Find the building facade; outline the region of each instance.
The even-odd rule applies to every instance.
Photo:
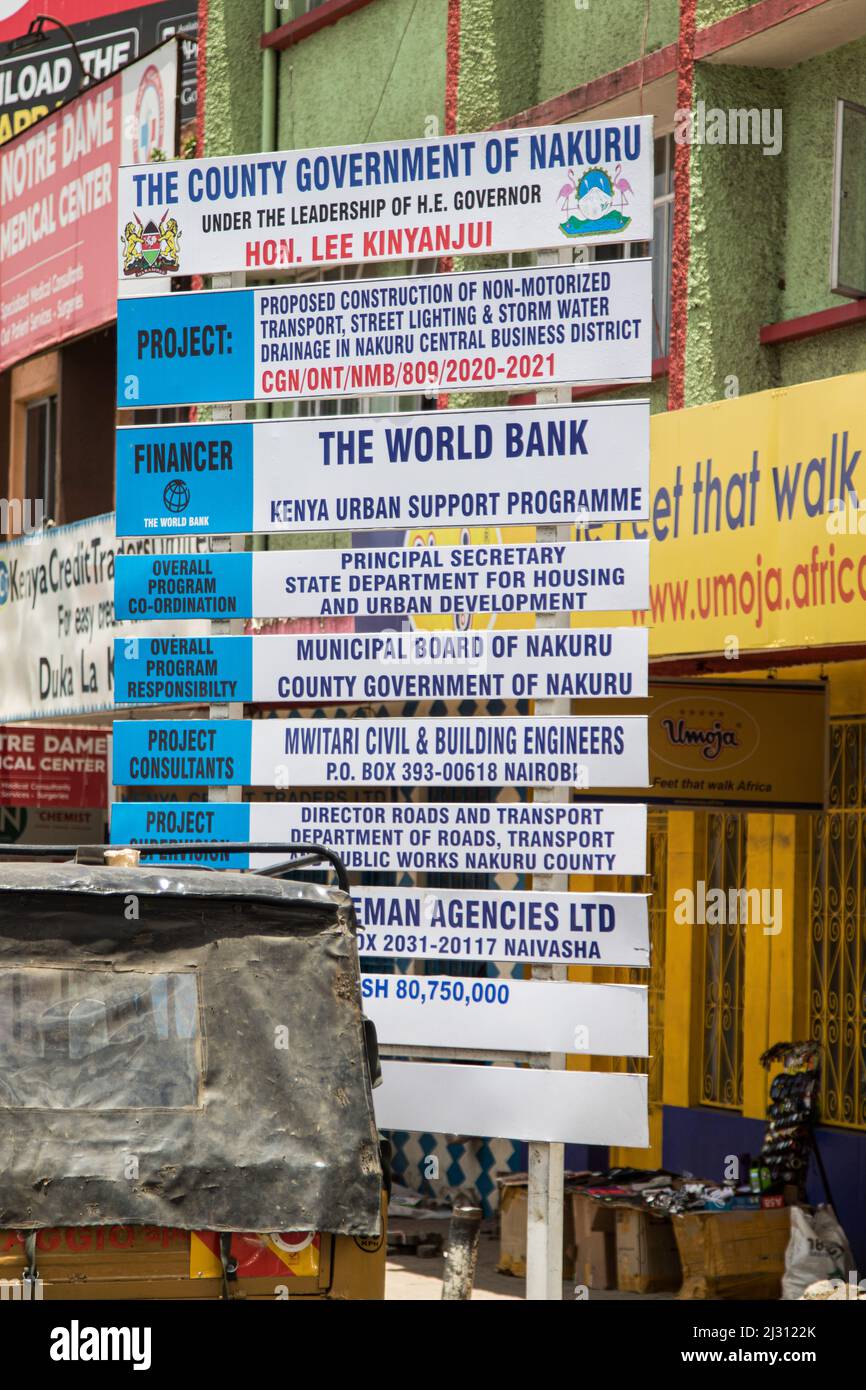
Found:
[[[196,141],[200,155],[364,142],[647,113],[655,118],[654,357],[651,396],[653,520],[636,532],[652,536],[652,610],[628,620],[648,624],[654,676],[819,681],[828,687],[827,798],[823,812],[704,802],[652,807],[649,878],[621,885],[651,893],[651,1148],[569,1153],[571,1167],[630,1163],[723,1178],[739,1156],[759,1149],[770,1081],[758,1058],[773,1042],[810,1038],[822,1045],[820,1145],[837,1208],[859,1259],[866,1258],[866,528],[861,509],[866,435],[866,6],[856,0],[198,0]],[[85,337],[71,330],[0,372],[0,469],[7,499],[42,498],[51,520],[75,523],[112,507],[114,334],[109,315]],[[518,1146],[397,1135],[402,1170],[409,1182],[425,1181],[425,1157],[439,1156],[442,1182],[493,1194],[493,1171],[525,1162]],[[779,931],[752,921],[679,921],[679,894],[698,887],[782,894]],[[504,396],[316,402],[317,413],[503,404]],[[796,764],[808,729],[789,731],[790,758]],[[375,274],[436,267],[426,262],[375,269]],[[346,534],[315,537],[315,545],[351,543]],[[611,1061],[580,1057],[574,1063],[602,1071]],[[581,388],[574,399],[606,394]]]
[[[656,210],[654,249],[653,488],[685,499],[675,521],[658,501],[652,524],[651,674],[819,680],[829,686],[828,799],[824,813],[705,805],[656,807],[651,812],[651,1150],[573,1153],[572,1163],[627,1162],[722,1178],[737,1155],[759,1150],[770,1080],[758,1056],[777,1040],[813,1038],[823,1050],[820,1145],[837,1205],[856,1249],[866,1248],[866,633],[858,511],[834,517],[830,499],[864,490],[857,452],[866,440],[866,335],[863,126],[866,97],[866,10],[855,0],[438,0],[299,0],[277,7],[237,0],[201,0],[199,153],[333,145],[644,112],[655,116]],[[785,918],[778,933],[743,921],[678,924],[676,893],[701,883],[721,889],[781,890]],[[687,505],[701,476],[708,485],[703,512]],[[598,1070],[604,1059],[579,1059]]]

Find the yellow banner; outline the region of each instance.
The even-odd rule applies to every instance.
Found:
[[[788,649],[863,642],[866,631],[866,461],[866,372],[788,388],[758,393],[651,418],[651,463],[652,521],[643,524],[592,526],[578,533],[584,539],[650,537],[651,608],[647,614],[586,614],[574,619],[578,625],[649,624],[651,656],[726,652],[734,659],[739,650]]]

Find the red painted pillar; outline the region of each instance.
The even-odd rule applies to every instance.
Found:
[[[204,152],[206,91],[207,77],[206,51],[209,9],[209,0],[198,0],[197,55],[197,101],[196,124],[196,155],[203,158]]]
[[[674,175],[675,179],[671,290],[671,314],[668,405],[669,410],[683,409],[685,402],[685,380],[690,240],[690,143],[675,143]],[[680,27],[677,50],[677,107],[679,111],[691,111],[693,99],[694,66],[697,0],[680,0]],[[675,128],[682,131],[682,123],[678,122]]]

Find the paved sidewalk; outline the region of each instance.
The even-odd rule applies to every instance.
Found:
[[[388,1258],[385,1296],[388,1301],[441,1300],[443,1269],[443,1257],[423,1258],[408,1254],[396,1253]],[[496,1269],[499,1247],[498,1237],[482,1233],[472,1301],[525,1301],[525,1278],[497,1273]],[[642,1298],[669,1300],[673,1294],[640,1295],[614,1291],[590,1292],[590,1300],[625,1301]],[[563,1301],[574,1301],[574,1283],[563,1283]]]

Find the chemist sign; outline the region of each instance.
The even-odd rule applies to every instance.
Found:
[[[116,785],[295,786],[353,785],[360,786],[535,786],[551,784],[588,787],[646,786],[648,769],[647,728],[645,717],[468,717],[460,718],[410,718],[175,721],[115,721],[113,778]]]
[[[443,699],[447,700],[639,698],[647,696],[648,632],[620,628],[519,631],[336,633],[276,636],[126,638],[115,643],[115,700],[119,704],[221,703],[229,702],[329,704]]]
[[[431,526],[533,524],[639,520],[648,516],[649,444],[649,402],[630,400],[583,405],[450,411],[446,420],[431,413],[124,428],[117,431],[117,522],[119,534],[140,535],[152,532],[280,533]]]
[[[282,551],[186,556],[135,555],[119,558],[115,576],[115,600],[120,618],[220,619],[250,617],[368,617],[407,618],[423,615],[453,615],[464,627],[476,616],[642,610],[649,605],[649,541],[613,541],[411,547],[407,546]]]
[[[651,260],[633,259],[585,265],[464,273],[125,298],[118,300],[118,408],[130,408],[239,401],[466,390],[504,390],[557,383],[637,382],[650,380],[652,351]],[[159,255],[159,233],[153,232],[152,254]]]
[[[626,119],[333,148],[241,155],[121,169],[118,202],[118,277],[124,281],[144,276],[296,269],[300,267],[544,249],[549,246],[648,241],[653,237],[653,137],[651,116]],[[154,260],[146,254],[147,229],[153,225],[164,245]]]
[[[337,852],[350,872],[463,873],[529,875],[538,873],[644,875],[646,871],[646,806],[634,803],[541,803],[499,800],[490,802],[250,802],[244,803],[122,802],[111,805],[111,836],[114,844],[203,843],[210,841],[275,843],[292,841],[320,844]],[[197,862],[213,868],[262,868],[284,859],[284,855],[225,851],[216,846],[211,850],[169,853],[142,857],[142,862]]]

